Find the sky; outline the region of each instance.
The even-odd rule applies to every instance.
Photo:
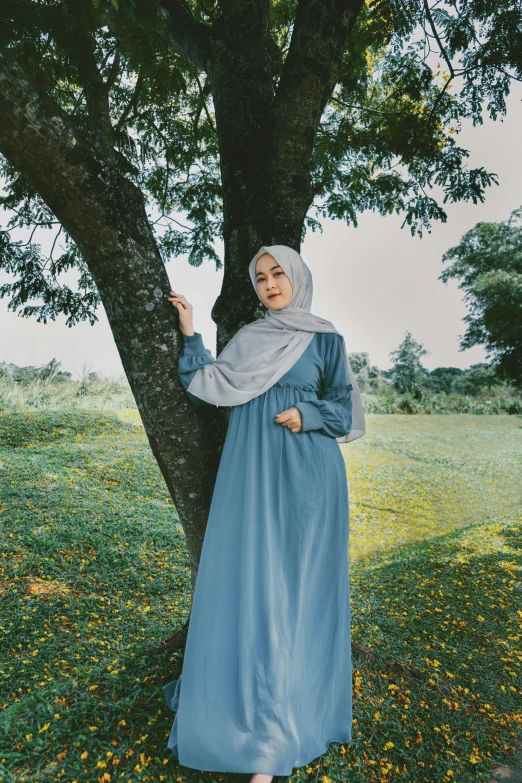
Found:
[[[397,348],[407,331],[430,352],[422,361],[427,370],[442,366],[465,368],[488,359],[482,347],[459,351],[459,336],[465,333],[463,317],[468,313],[456,280],[444,285],[438,278],[446,265],[441,262],[444,252],[458,243],[462,235],[481,221],[496,222],[506,220],[512,211],[522,205],[522,158],[519,139],[522,122],[522,85],[513,83],[504,122],[485,119],[482,126],[463,125],[463,131],[456,137],[459,145],[470,151],[468,167],[482,166],[499,175],[499,185],[487,189],[484,204],[463,203],[445,206],[448,217],[446,224],[434,223],[430,234],[425,232],[422,239],[412,237],[408,227],[401,229],[402,216],[362,213],[357,229],[338,221],[322,219],[323,233],[308,231],[300,253],[313,274],[314,294],[311,310],[314,314],[327,319],[344,335],[349,352],[367,351],[372,366],[387,370],[391,365],[390,352]],[[89,371],[116,378],[123,374],[123,367],[102,305],[97,311],[98,323],[93,326],[83,323],[70,328],[65,325],[65,315],[41,325],[33,318],[22,318],[8,309],[6,298],[0,300],[0,360],[21,366],[45,364],[54,358],[76,378]],[[194,327],[215,356],[215,326],[210,315],[212,306],[220,291],[223,273],[210,260],[197,268],[191,267],[184,256],[167,263],[167,271],[173,290],[184,295],[194,308]],[[0,284],[13,279],[0,271]],[[223,258],[222,246],[216,244],[217,253]]]

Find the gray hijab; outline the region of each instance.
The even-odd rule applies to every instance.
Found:
[[[199,368],[186,390],[208,403],[226,407],[240,405],[262,394],[272,386],[291,368],[304,352],[317,332],[333,332],[340,335],[331,322],[310,313],[313,291],[312,274],[302,258],[295,250],[285,245],[261,246],[249,265],[251,281],[258,296],[255,266],[259,257],[265,253],[272,255],[290,279],[293,295],[288,305],[280,310],[267,310],[264,317],[242,327],[230,340],[216,360]],[[365,434],[365,420],[359,387],[348,358],[344,338],[341,334],[348,381],[352,386],[352,429],[349,434],[336,439],[340,443],[350,442]]]

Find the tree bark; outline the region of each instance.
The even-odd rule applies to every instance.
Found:
[[[252,321],[259,301],[252,286],[245,260],[250,259],[261,245],[286,244],[299,251],[305,218],[314,197],[310,173],[314,142],[321,118],[338,78],[344,50],[363,4],[363,0],[300,0],[289,50],[285,62],[271,36],[268,0],[244,0],[240,3],[223,3],[223,12],[212,28],[207,68],[212,85],[220,152],[221,177],[223,189],[223,229],[225,258],[222,290],[211,313],[218,326],[218,351],[238,329],[241,320]]]
[[[184,529],[192,571],[192,589],[195,585],[200,554],[227,421],[223,409],[199,410],[188,400],[177,374],[177,364],[181,343],[177,312],[167,300],[170,284],[147,218],[142,193],[88,145],[70,119],[52,99],[36,90],[21,67],[5,53],[0,52],[0,151],[32,184],[80,249],[96,284],[152,450],[161,470]]]

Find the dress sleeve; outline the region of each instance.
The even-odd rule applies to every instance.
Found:
[[[182,384],[189,398],[194,404],[202,406],[211,405],[186,390],[190,384],[197,370],[206,364],[213,362],[214,358],[209,349],[205,348],[201,334],[196,332],[191,336],[183,335],[183,349],[178,361],[178,374]]]
[[[352,385],[348,381],[341,335],[333,334],[327,345],[325,352],[325,365],[321,391],[317,400],[298,402],[295,406],[300,410],[302,418],[302,431],[319,430],[334,438],[338,438],[348,434],[352,427]]]

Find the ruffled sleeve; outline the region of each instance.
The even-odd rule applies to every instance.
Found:
[[[302,432],[313,430],[319,430],[334,438],[339,438],[350,433],[352,426],[352,385],[348,381],[341,335],[332,332],[325,341],[325,363],[319,399],[296,403],[295,407],[300,410],[302,418]]]
[[[183,349],[178,361],[178,374],[181,381],[189,398],[194,404],[202,406],[207,406],[210,404],[187,391],[187,389],[198,369],[206,364],[213,362],[214,358],[210,350],[205,348],[201,334],[197,332],[191,336],[183,335]]]

